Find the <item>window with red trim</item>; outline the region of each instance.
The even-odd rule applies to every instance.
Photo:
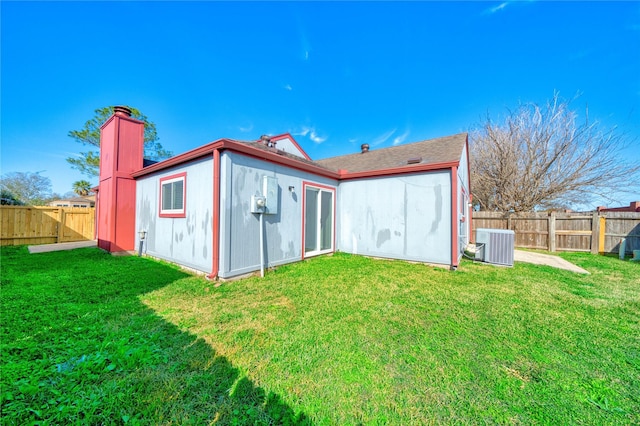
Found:
[[[186,173],[182,173],[180,174],[166,177],[160,179],[160,217],[185,217],[186,215],[185,209],[186,201]]]

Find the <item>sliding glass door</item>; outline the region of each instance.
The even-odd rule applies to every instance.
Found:
[[[305,256],[310,256],[329,252],[333,251],[334,231],[334,207],[335,189],[305,185],[304,224],[304,250]]]

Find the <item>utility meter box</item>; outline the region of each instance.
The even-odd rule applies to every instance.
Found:
[[[278,214],[278,186],[276,177],[267,176],[263,176],[263,182],[262,195],[265,197],[266,201],[264,213],[267,214]]]

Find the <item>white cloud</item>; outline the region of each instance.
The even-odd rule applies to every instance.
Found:
[[[538,0],[506,0],[508,1],[504,1],[496,6],[489,8],[484,10],[484,14],[493,14],[503,10],[508,6],[514,3],[520,3],[518,4],[528,3],[532,3]]]
[[[309,136],[311,140],[315,143],[319,144],[327,140],[327,137],[322,137],[317,134],[315,130],[312,130]]]
[[[250,123],[247,127],[239,126],[239,131],[242,132],[250,132],[254,127],[252,123]]]
[[[296,132],[292,132],[292,135],[297,136],[295,135],[305,136],[309,133],[311,129],[309,127],[303,126],[301,130]]]
[[[284,87],[284,89],[288,91],[292,91],[292,86],[289,84],[285,84]]]
[[[293,132],[292,135],[308,136],[310,140],[317,144],[319,144],[327,140],[327,137],[320,136],[314,127],[302,126],[301,130],[297,132]]]
[[[59,155],[49,154],[52,156],[61,158],[74,157],[81,158],[82,156],[80,153],[76,152],[65,152],[64,155]],[[38,151],[31,151],[37,153],[42,154],[42,152]],[[47,154],[45,153],[44,153],[45,155]]]
[[[395,146],[400,144],[404,142],[408,136],[410,132],[409,130],[408,130],[403,133],[403,134],[398,136],[393,139],[393,145]]]
[[[396,131],[397,129],[395,128],[375,138],[370,144],[374,147],[380,145],[387,141]]]
[[[509,3],[508,1],[504,2],[503,2],[497,6],[495,6],[491,8],[485,10],[485,14],[486,13],[492,14],[505,9]]]

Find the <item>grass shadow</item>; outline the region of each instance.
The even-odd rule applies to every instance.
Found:
[[[97,249],[87,249],[29,255],[24,247],[3,247],[1,253],[2,266],[0,352],[2,356],[0,406],[3,424],[77,423],[104,424],[199,424],[215,422],[222,424],[310,424],[304,413],[297,413],[278,396],[257,386],[229,361],[203,340],[166,321],[140,301],[139,296],[180,280],[196,279],[169,265],[137,257],[114,257]]]

